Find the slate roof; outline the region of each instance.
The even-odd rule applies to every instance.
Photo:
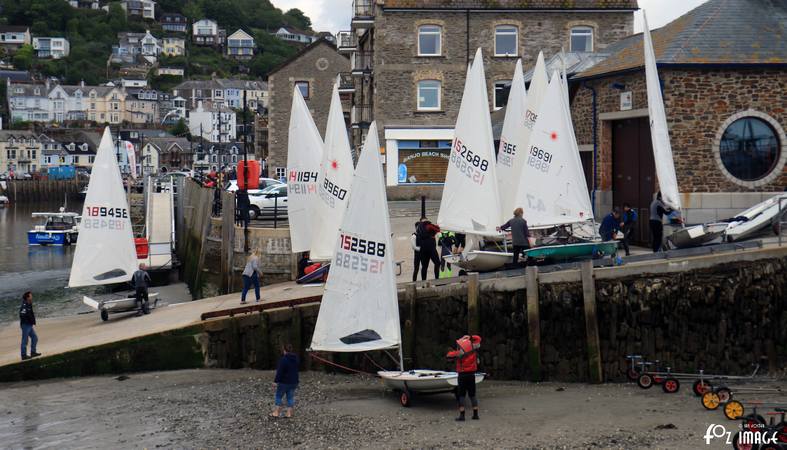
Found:
[[[638,9],[637,0],[384,0],[383,9],[537,9],[552,9],[556,10],[583,9],[601,10],[605,9],[620,10],[633,10]]]
[[[659,29],[651,31],[658,65],[700,65],[741,64],[752,65],[787,64],[787,3],[783,0],[711,0]],[[604,50],[612,56],[595,66],[577,75],[576,79],[590,78],[644,67],[643,35],[639,33],[610,46]]]

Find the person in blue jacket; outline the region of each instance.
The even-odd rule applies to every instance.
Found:
[[[599,232],[603,241],[609,241],[613,239],[616,232],[620,229],[621,217],[619,208],[615,207],[611,213],[604,218],[600,227]]]
[[[629,203],[624,203],[623,208],[623,213],[621,223],[621,230],[623,234],[622,244],[625,251],[626,256],[630,255],[629,243],[630,237],[633,232],[638,220],[638,215],[635,209],[632,208]]]
[[[275,396],[275,409],[270,415],[273,417],[281,417],[283,397],[286,395],[287,399],[287,407],[285,417],[290,418],[293,416],[293,411],[295,400],[295,392],[299,383],[299,359],[296,353],[293,352],[293,348],[291,344],[287,343],[282,348],[282,356],[279,360],[274,382],[277,386]]]

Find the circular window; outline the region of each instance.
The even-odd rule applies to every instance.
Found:
[[[750,182],[760,180],[768,176],[776,167],[781,155],[778,133],[770,123],[758,117],[743,117],[732,122],[724,131],[719,143],[719,155],[724,168],[734,177],[740,180]]]

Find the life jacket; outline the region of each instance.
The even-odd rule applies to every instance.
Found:
[[[456,357],[456,368],[457,372],[462,373],[470,372],[473,373],[478,370],[478,350],[480,349],[481,337],[477,335],[469,336],[466,335],[456,341],[458,349],[448,354]]]

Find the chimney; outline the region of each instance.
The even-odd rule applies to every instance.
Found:
[[[80,82],[80,87],[84,88],[85,84],[84,80],[82,79]]]

